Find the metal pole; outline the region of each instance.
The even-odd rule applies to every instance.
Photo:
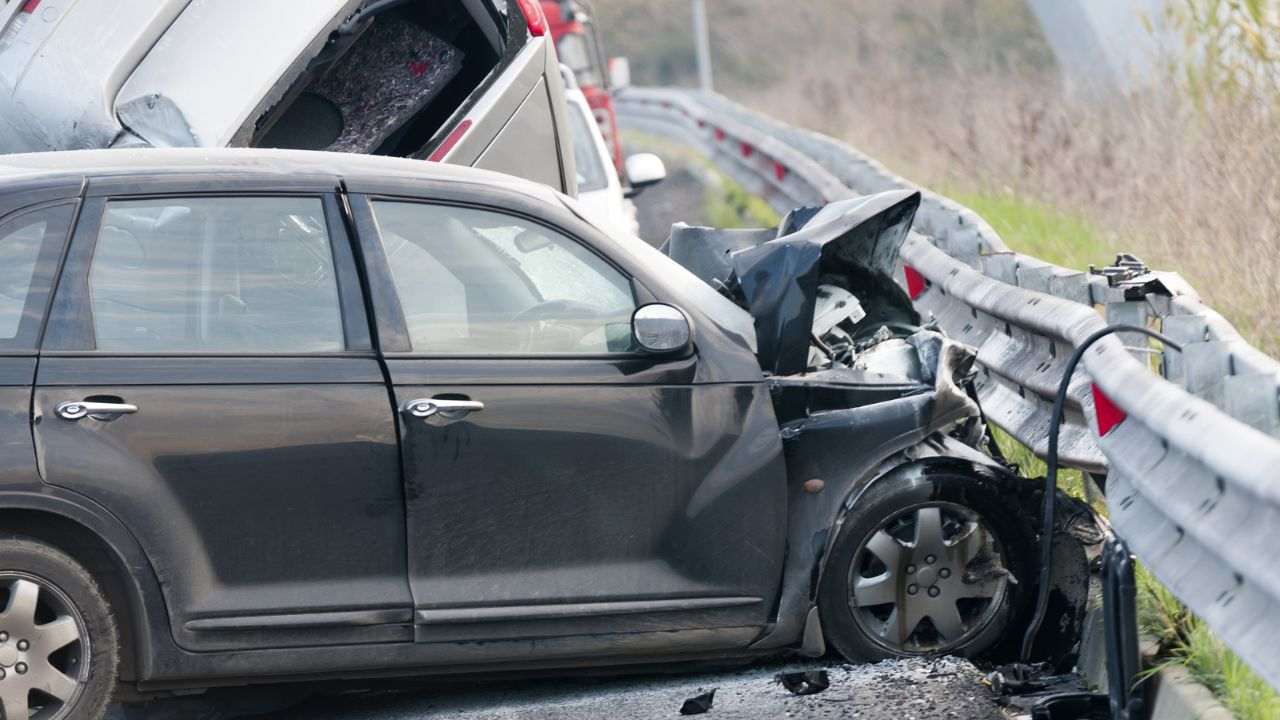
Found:
[[[708,25],[705,4],[705,0],[692,0],[693,6],[693,25],[695,37],[700,89],[705,92],[713,92],[712,62],[711,58]]]

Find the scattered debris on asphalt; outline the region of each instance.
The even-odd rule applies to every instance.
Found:
[[[824,670],[816,670],[812,671],[783,673],[777,675],[776,680],[787,690],[793,694],[799,696],[812,695],[826,690],[830,685],[828,673]]]
[[[707,713],[713,706],[716,689],[713,688],[709,691],[685,700],[680,709],[680,715],[695,715]]]
[[[682,670],[609,678],[597,677],[435,682],[411,688],[354,694],[318,696],[299,707],[262,716],[254,715],[254,720],[482,720],[598,720],[602,718],[657,720],[678,717],[680,698],[694,698],[715,689],[714,706],[705,715],[716,720],[954,720],[1009,720],[989,689],[982,684],[983,673],[967,660],[946,657],[901,659],[863,665],[816,661],[766,662],[735,670]],[[798,695],[788,691],[777,679],[782,675],[805,675],[825,671],[830,687],[816,694]]]

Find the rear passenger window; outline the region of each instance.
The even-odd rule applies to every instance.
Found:
[[[0,224],[0,346],[33,345],[47,292],[48,276],[66,233],[73,208],[68,204],[25,213]],[[41,284],[45,286],[37,293],[33,285],[42,256],[42,248],[47,267],[42,274]],[[17,343],[20,335],[32,337],[32,343]]]
[[[230,198],[222,197],[129,201],[112,201],[107,207],[90,268],[89,292],[97,350],[128,352],[303,353],[343,350],[345,346],[333,256],[320,198]]]

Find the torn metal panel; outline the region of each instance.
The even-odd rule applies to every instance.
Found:
[[[789,214],[779,230],[725,231],[677,226],[663,250],[706,281],[735,299],[754,316],[759,342],[761,368],[775,375],[792,375],[810,368],[810,347],[820,295],[831,295],[824,287],[846,290],[856,298],[861,313],[850,311],[844,340],[848,346],[887,325],[918,326],[919,318],[906,294],[891,280],[895,256],[908,233],[921,196],[917,192],[896,191],[835,202],[817,210],[806,209]]]
[[[198,143],[185,117],[173,101],[163,95],[154,95],[135,99],[118,107],[117,114],[122,124],[132,136],[124,135],[130,145],[145,145],[153,147],[196,147]],[[115,146],[124,144],[118,139]]]
[[[112,104],[122,84],[168,26],[187,7],[189,0],[138,0],[108,4],[75,0],[38,5],[37,12],[17,14],[0,35],[0,153],[33,152],[107,147],[122,130]]]

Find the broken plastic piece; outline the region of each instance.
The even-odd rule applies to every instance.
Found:
[[[835,285],[824,284],[818,286],[813,331],[818,337],[824,336],[839,324],[847,319],[855,325],[866,317],[866,312],[852,292]]]
[[[825,690],[830,686],[829,676],[825,670],[783,673],[776,676],[776,680],[787,690],[793,694],[799,696],[815,694]]]
[[[712,708],[716,689],[714,688],[709,691],[685,700],[680,709],[680,715],[690,715],[705,714]]]

